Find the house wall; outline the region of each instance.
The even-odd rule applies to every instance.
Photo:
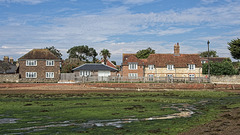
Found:
[[[137,66],[139,67],[135,70],[131,70],[130,71],[129,66],[123,66],[122,69],[122,76],[124,77],[128,77],[128,74],[131,73],[138,73],[138,77],[143,77],[144,75],[144,66]]]
[[[187,68],[174,68],[174,70],[167,70],[167,67],[161,68],[154,68],[153,70],[149,70],[149,69],[147,66],[145,69],[145,77],[148,77],[149,74],[153,74],[156,77],[165,77],[169,74],[171,74],[175,77],[189,77],[189,74],[195,74],[195,77],[202,77],[202,68],[195,68],[195,70],[190,70]]]
[[[60,63],[59,61],[55,61],[54,66],[46,66],[46,60],[37,60],[37,66],[26,66],[26,60],[20,60],[19,63],[19,67],[20,81],[23,82],[55,82],[59,80],[60,78]],[[37,72],[37,78],[26,78],[26,72]],[[54,72],[54,78],[46,78],[46,72]]]

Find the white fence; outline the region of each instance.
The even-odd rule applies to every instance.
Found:
[[[116,77],[118,76],[112,77],[101,77],[97,76],[77,77],[73,74],[75,73],[63,73],[65,74],[61,74],[61,78],[60,82],[70,82],[83,83],[90,82],[94,83],[99,82],[114,83],[125,83],[129,82],[131,83],[135,82],[144,83],[173,83],[177,82],[182,83],[187,83],[192,82],[197,83],[208,82],[207,78],[203,77],[139,77],[135,78],[127,77]]]

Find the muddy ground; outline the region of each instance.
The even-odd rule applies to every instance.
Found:
[[[0,83],[0,94],[32,94],[36,93],[51,94],[66,93],[70,94],[79,93],[85,93],[94,92],[92,93],[101,92],[107,93],[132,92],[137,90],[118,90],[111,88],[102,88],[88,87],[84,85],[47,85],[43,84],[33,86],[31,85],[16,85],[18,86],[10,85],[1,85]],[[238,108],[230,109],[226,108],[226,111],[222,112],[217,120],[214,120],[209,123],[202,125],[192,129],[187,132],[179,134],[182,135],[240,135],[240,108]],[[240,90],[223,90],[223,91],[233,92],[240,93]],[[222,90],[218,90],[218,91],[222,91]]]

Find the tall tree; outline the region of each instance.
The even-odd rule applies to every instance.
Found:
[[[146,49],[140,50],[136,53],[136,57],[140,59],[145,59],[146,58],[151,54],[155,54],[155,50],[154,50],[149,47]]]
[[[209,53],[209,57],[218,57],[217,52],[213,50],[210,50]],[[208,51],[203,51],[205,52],[201,52],[200,55],[202,57],[208,57]]]
[[[77,58],[81,60],[82,61],[91,62],[89,61],[96,62],[96,57],[98,54],[94,48],[90,48],[86,45],[81,45],[83,46],[75,46],[69,49],[67,52],[69,54],[69,58]]]
[[[58,49],[57,49],[53,46],[49,47],[44,48],[44,49],[48,49],[50,51],[56,56],[59,58],[63,57],[62,56],[62,55]]]
[[[232,42],[228,42],[228,46],[229,44],[228,49],[229,49],[231,54],[233,58],[239,60],[240,58],[240,39],[238,38],[236,39],[230,41]]]
[[[111,54],[108,49],[103,49],[100,53],[100,55],[103,57],[104,61],[105,66],[106,65],[107,59],[108,58],[112,57],[111,56]]]

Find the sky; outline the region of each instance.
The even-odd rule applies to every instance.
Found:
[[[158,53],[173,53],[173,47],[175,43],[180,43],[180,53],[199,53],[207,50],[207,41],[210,40],[210,50],[215,50],[220,57],[231,57],[227,43],[234,39],[240,38],[240,0],[60,0],[0,0],[0,60],[5,56],[13,57],[16,60],[28,52],[33,49],[38,49],[53,46],[62,52],[64,59],[68,58],[67,50],[75,46],[86,45],[96,49],[99,54],[102,49],[108,49],[111,54],[110,61],[116,61],[119,66],[122,62],[122,53],[135,53],[139,50],[146,49],[150,47]]]

